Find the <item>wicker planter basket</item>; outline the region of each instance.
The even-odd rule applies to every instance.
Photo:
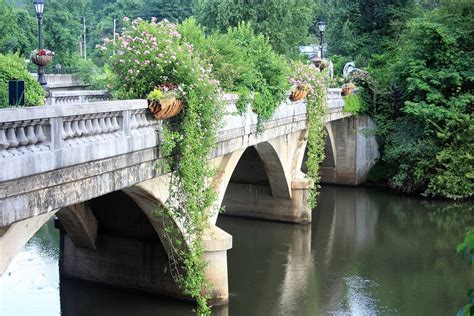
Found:
[[[35,64],[39,66],[45,66],[51,63],[52,61],[53,56],[49,55],[35,55],[31,56],[31,61]]]
[[[299,87],[295,89],[297,90],[292,91],[291,95],[290,96],[290,100],[293,101],[298,101],[303,99],[307,96],[309,91],[308,91],[305,89]]]
[[[151,112],[157,120],[170,118],[180,113],[184,105],[182,99],[170,98],[168,99],[164,99],[160,101],[148,101],[148,107]]]
[[[343,95],[341,96],[348,96],[352,94],[355,89],[356,88],[347,87],[343,87],[342,90],[341,94]]]

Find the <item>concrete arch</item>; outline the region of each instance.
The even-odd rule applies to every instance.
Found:
[[[159,215],[157,212],[161,206],[161,209],[166,201],[162,198],[169,196],[168,187],[165,183],[166,180],[160,177],[122,190],[126,194],[137,204],[149,220],[160,240],[168,256],[172,256],[176,251],[170,242],[168,237],[165,233],[165,225],[172,225],[174,231],[181,233],[173,238],[179,238],[183,247],[187,247],[187,241],[180,225],[174,219],[164,215]],[[183,251],[187,249],[179,249]]]
[[[14,223],[11,225],[0,230],[0,277],[6,270],[11,262],[33,236],[58,210],[53,210],[46,213],[24,220]]]
[[[254,145],[254,147],[263,163],[270,184],[271,192],[274,197],[291,199],[291,172],[287,162],[288,161],[287,157],[283,157],[284,154],[288,155],[288,146],[285,151],[284,148],[287,144],[286,139],[284,143],[279,139],[273,139],[273,140]]]

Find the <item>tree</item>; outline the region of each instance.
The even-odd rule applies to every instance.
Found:
[[[313,25],[314,17],[314,1],[308,0],[271,0],[259,1],[247,0],[243,1],[225,0],[198,0],[196,6],[196,14],[198,22],[202,25],[206,27],[209,32],[219,31],[224,32],[230,27],[235,27],[242,21],[250,22],[257,33],[263,34],[267,36],[272,46],[277,52],[285,54],[290,54],[297,51],[298,46],[309,42],[310,27]]]

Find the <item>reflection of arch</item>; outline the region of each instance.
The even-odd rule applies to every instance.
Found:
[[[25,220],[14,223],[7,228],[0,231],[0,276],[4,273],[13,259],[22,249],[26,244],[41,227],[58,211],[54,210]]]

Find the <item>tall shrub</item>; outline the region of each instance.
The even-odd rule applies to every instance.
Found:
[[[17,55],[13,54],[8,54],[4,55],[0,54],[0,107],[6,107],[8,104],[8,80],[25,80],[25,104],[28,106],[44,105],[44,92],[42,88],[35,78],[27,71],[25,63],[23,59]]]

